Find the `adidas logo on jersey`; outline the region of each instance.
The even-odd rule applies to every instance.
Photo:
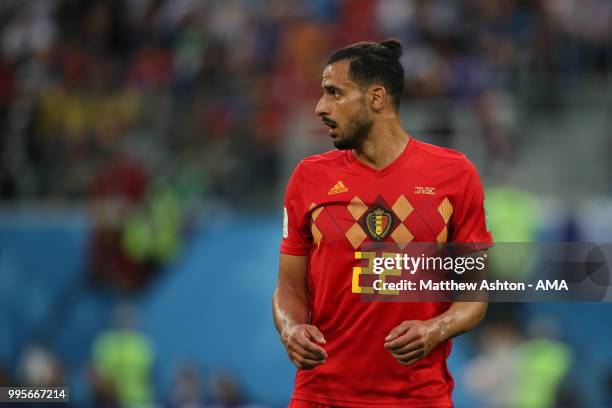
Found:
[[[342,181],[338,181],[330,190],[327,195],[331,195],[347,192],[349,191],[348,187],[346,187]]]

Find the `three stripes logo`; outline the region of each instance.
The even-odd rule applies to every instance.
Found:
[[[331,195],[347,192],[349,191],[348,187],[346,187],[342,181],[338,181],[330,190],[327,195]]]

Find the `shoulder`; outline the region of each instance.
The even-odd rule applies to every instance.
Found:
[[[315,155],[309,156],[303,159],[300,163],[311,164],[327,164],[332,163],[344,157],[347,151],[339,150],[332,150],[327,152]]]
[[[308,198],[312,192],[319,191],[329,191],[329,176],[335,174],[340,169],[346,166],[346,152],[336,150],[307,157],[301,160],[295,168],[289,180],[286,194],[290,196],[295,195],[299,196],[302,200]]]
[[[459,151],[452,149],[434,145],[420,141],[415,139],[415,149],[423,162],[422,165],[431,168],[442,168],[453,171],[456,175],[469,176],[477,172],[475,165],[471,162],[465,154]]]
[[[467,159],[465,154],[456,150],[451,149],[423,142],[415,139],[415,148],[423,154],[428,155],[432,158],[440,160],[452,162],[453,161],[460,163]]]
[[[323,170],[327,170],[341,166],[345,163],[344,158],[345,160],[346,151],[337,150],[334,150],[315,155],[309,156],[301,160],[296,167],[295,172],[304,173],[317,172]]]

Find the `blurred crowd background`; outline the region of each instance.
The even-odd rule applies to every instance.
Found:
[[[0,383],[9,384],[70,385],[74,406],[119,407],[280,407],[288,401],[294,375],[271,323],[270,300],[276,276],[282,195],[285,181],[299,158],[332,148],[324,127],[314,115],[324,62],[333,50],[361,40],[400,39],[407,82],[401,113],[407,131],[417,139],[461,150],[477,164],[485,184],[493,234],[498,242],[569,241],[611,242],[612,229],[612,1],[599,0],[1,0],[0,11]],[[458,407],[612,407],[612,331],[607,304],[496,304],[480,329],[458,340],[451,359]]]

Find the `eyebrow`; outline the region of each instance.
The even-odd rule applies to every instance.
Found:
[[[338,91],[339,91],[339,88],[333,85],[325,85],[321,87],[327,92]]]

